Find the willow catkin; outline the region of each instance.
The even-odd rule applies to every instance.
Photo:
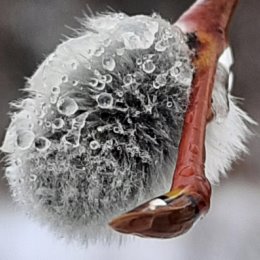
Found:
[[[98,240],[110,241],[113,233],[107,229],[107,222],[113,217],[154,196],[165,192],[170,186],[183,124],[184,115],[187,109],[193,76],[196,71],[191,61],[195,54],[192,48],[193,35],[183,34],[180,29],[156,15],[150,16],[139,15],[131,17],[121,13],[117,14],[110,13],[83,20],[83,28],[75,38],[71,38],[59,45],[55,51],[47,57],[28,82],[26,90],[28,96],[13,103],[11,121],[1,150],[7,154],[6,176],[13,196],[31,215],[55,230],[58,234],[67,238],[75,238],[85,243]],[[206,135],[206,175],[212,183],[218,181],[220,174],[225,174],[231,165],[246,148],[245,142],[250,132],[244,122],[254,122],[237,106],[224,85],[229,76],[231,63],[220,58],[213,94],[213,110],[216,116],[214,120],[208,124]]]
[[[6,173],[14,198],[23,205],[34,216],[56,229],[58,233],[80,238],[86,240],[110,236],[104,235],[107,223],[112,217],[134,206],[145,199],[163,190],[173,169],[182,127],[184,114],[187,107],[190,88],[194,70],[191,64],[192,53],[187,44],[187,37],[176,27],[155,15],[151,17],[140,15],[132,17],[120,13],[101,15],[87,20],[83,31],[77,36],[62,43],[41,65],[28,82],[27,97],[12,104],[15,111],[12,115],[12,121],[8,129],[2,150],[9,153]]]

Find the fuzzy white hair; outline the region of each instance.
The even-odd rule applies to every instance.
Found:
[[[189,43],[189,35],[185,35],[177,28],[156,15],[151,17],[142,15],[130,17],[122,13],[101,15],[83,21],[84,29],[80,31],[78,36],[63,43],[43,62],[29,81],[27,89],[28,97],[11,105],[15,110],[2,147],[2,151],[8,153],[6,174],[14,199],[23,205],[30,214],[48,225],[67,238],[77,238],[84,242],[100,240],[109,240],[113,234],[106,225],[111,218],[147,199],[165,192],[171,181],[180,139],[183,121],[188,103],[192,80],[195,69],[191,62],[194,52]],[[229,74],[229,63],[221,59],[213,93],[213,104],[215,119],[208,124],[206,136],[206,174],[211,182],[218,181],[220,174],[225,174],[232,162],[245,150],[245,142],[249,134],[246,122],[251,122],[250,118],[234,104],[234,100],[227,92],[223,81]]]
[[[221,175],[225,176],[230,169],[233,162],[240,158],[243,153],[247,153],[246,143],[248,139],[252,134],[248,127],[249,124],[255,124],[255,122],[242,110],[237,106],[237,98],[233,97],[230,92],[231,92],[233,84],[233,74],[231,70],[233,63],[233,57],[230,46],[223,53],[219,59],[216,75],[212,96],[212,105],[215,116],[213,120],[207,124],[205,145],[206,149],[206,160],[205,167],[206,175],[212,184],[219,182],[219,179]]]

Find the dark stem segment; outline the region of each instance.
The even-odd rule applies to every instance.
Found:
[[[210,205],[211,187],[205,176],[204,168],[205,158],[205,149],[204,145],[207,120],[211,109],[211,97],[218,58],[227,46],[227,31],[230,20],[238,0],[198,0],[188,11],[184,13],[176,23],[185,33],[195,33],[198,40],[197,54],[193,62],[196,70],[192,85],[192,92],[188,109],[185,115],[184,124],[172,186],[170,192],[151,200],[124,214],[114,219],[109,223],[111,227],[119,232],[136,235],[144,237],[169,238],[177,236],[186,232],[190,229],[200,216],[204,215],[208,210]]]

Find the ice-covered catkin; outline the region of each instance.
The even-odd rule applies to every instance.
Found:
[[[20,101],[12,103],[12,111],[11,122],[1,149],[7,156],[6,175],[14,198],[34,217],[47,224],[60,235],[69,238],[76,238],[85,243],[98,240],[110,240],[113,233],[107,227],[107,222],[113,217],[156,195],[165,192],[170,185],[182,129],[184,115],[187,109],[191,84],[195,70],[191,61],[194,54],[187,44],[188,36],[182,33],[178,27],[172,25],[156,15],[148,16],[141,15],[130,17],[122,13],[116,14],[112,13],[86,19],[78,36],[70,39],[59,45],[55,51],[48,56],[28,82],[26,91],[29,95]],[[231,103],[231,111],[222,124],[212,128],[207,135],[207,150],[212,149],[213,156],[207,156],[206,170],[211,170],[211,180],[218,179],[218,173],[229,167],[231,160],[236,158],[237,151],[244,150],[243,142],[247,129],[243,122],[244,114]],[[223,153],[216,146],[216,142],[224,144],[217,132],[233,131],[233,138],[227,140],[229,154]],[[217,98],[224,95],[216,95],[214,102],[215,110],[219,111],[219,103]],[[219,153],[225,154],[225,158],[215,160]],[[240,123],[230,127],[229,121]],[[210,136],[214,136],[216,141],[212,141]],[[225,166],[220,166],[225,160]]]
[[[163,190],[172,171],[180,138],[184,114],[186,110],[194,69],[191,64],[192,52],[186,44],[187,37],[176,27],[155,15],[151,17],[140,15],[131,17],[121,13],[102,15],[88,19],[84,24],[85,29],[76,37],[68,40],[60,45],[40,66],[36,72],[28,82],[28,97],[21,101],[13,103],[14,113],[1,150],[9,153],[6,173],[14,198],[23,205],[31,214],[56,229],[58,233],[83,239],[83,241],[108,238],[107,223],[112,217]]]

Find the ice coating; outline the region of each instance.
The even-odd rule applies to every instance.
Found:
[[[174,165],[182,128],[183,118],[187,106],[194,69],[191,64],[193,52],[186,43],[187,37],[178,29],[156,15],[151,17],[142,15],[130,17],[124,14],[108,14],[90,18],[84,22],[84,28],[78,37],[72,38],[61,44],[41,65],[28,83],[29,98],[12,104],[14,112],[1,150],[9,154],[6,175],[15,199],[22,204],[35,217],[48,224],[59,233],[68,237],[77,237],[84,241],[109,238],[111,234],[107,229],[107,223],[111,218],[160,192],[164,192],[169,182]],[[16,164],[19,157],[19,168]]]

